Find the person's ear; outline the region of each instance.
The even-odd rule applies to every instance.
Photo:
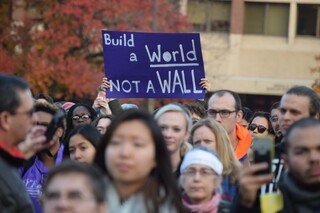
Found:
[[[217,186],[221,186],[222,182],[222,177],[220,176],[216,178],[216,180]]]
[[[236,115],[236,117],[237,123],[241,122],[242,118],[243,118],[243,114],[242,110],[239,110]]]
[[[64,132],[64,129],[61,127],[60,126],[57,130],[57,132],[59,139],[63,136]]]
[[[6,111],[2,111],[4,112],[0,113],[0,126],[3,130],[7,131],[10,130],[11,124],[11,120],[10,113]]]

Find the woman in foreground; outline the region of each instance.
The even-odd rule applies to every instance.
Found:
[[[160,129],[157,125],[152,116],[145,112],[137,110],[128,110],[116,117],[108,128],[106,133],[103,137],[97,153],[95,163],[104,171],[107,176],[109,183],[107,191],[107,200],[109,212],[137,212],[141,213],[148,212],[183,212],[183,208],[175,180],[173,176],[168,152]]]

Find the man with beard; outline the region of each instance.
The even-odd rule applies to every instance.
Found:
[[[283,136],[286,134],[288,128],[295,122],[301,119],[306,118],[318,118],[320,107],[320,103],[319,98],[315,92],[311,89],[307,87],[303,86],[294,86],[287,91],[281,98],[279,110],[280,110],[279,117],[279,128]],[[278,191],[278,182],[285,170],[283,161],[281,157],[284,153],[285,147],[282,139],[280,143],[276,144],[275,149],[275,157],[272,161],[272,165],[274,177],[271,182],[265,185],[261,188],[260,193],[263,194],[270,193]]]
[[[288,172],[284,173],[279,182],[279,188],[282,193],[283,199],[283,209],[279,212],[288,213],[294,212],[299,213],[303,213],[320,212],[320,125],[320,121],[313,118],[304,118],[291,125],[287,130],[284,139],[285,149],[285,153],[283,156],[286,168]],[[268,167],[266,163],[259,163],[246,168],[241,172],[239,182],[239,191],[240,195],[235,206],[234,212],[260,212],[259,204],[256,201],[256,197],[258,193],[258,189],[264,184],[268,183],[272,178],[272,174],[256,175],[256,173]]]

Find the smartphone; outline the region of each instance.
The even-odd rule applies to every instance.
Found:
[[[97,97],[98,99],[102,99],[106,97],[106,93],[103,91],[99,91]]]
[[[253,140],[253,159],[254,163],[260,163],[264,162],[268,163],[268,168],[264,170],[257,172],[256,175],[263,174],[268,174],[272,173],[272,161],[274,157],[274,137],[270,135],[266,136],[256,136]]]
[[[45,133],[46,139],[46,143],[49,143],[52,139],[58,128],[63,126],[63,120],[65,119],[65,115],[64,112],[60,111],[61,112],[57,112],[53,117]]]

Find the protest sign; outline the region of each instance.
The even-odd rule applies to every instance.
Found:
[[[104,55],[105,73],[110,82],[110,87],[107,91],[107,97],[112,98],[204,98],[205,92],[199,85],[201,78],[204,78],[204,72],[200,41],[200,37],[198,33],[179,34],[161,33],[120,32],[103,30],[102,32]]]

